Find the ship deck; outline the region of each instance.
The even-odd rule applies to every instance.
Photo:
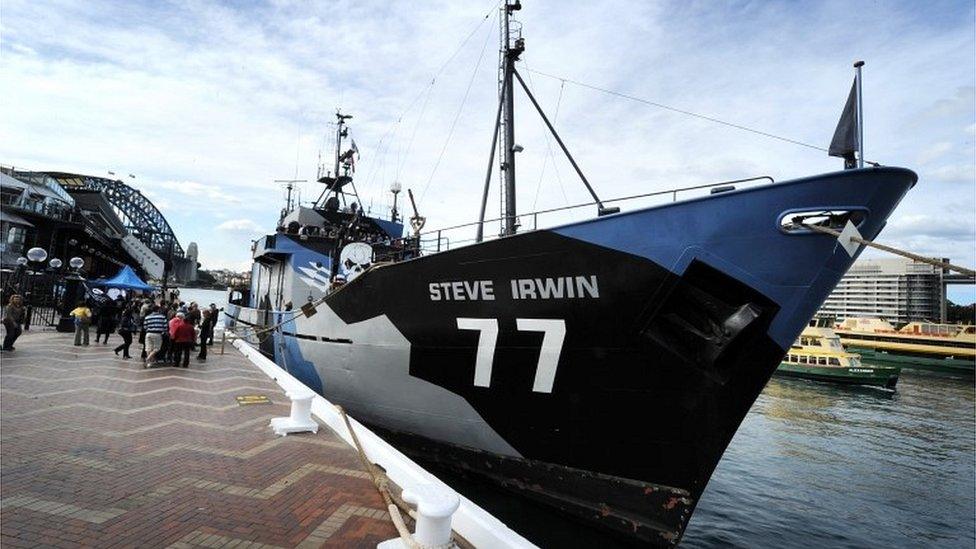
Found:
[[[270,417],[289,415],[290,402],[277,385],[228,343],[222,356],[216,342],[206,363],[192,361],[189,369],[166,367],[143,369],[140,359],[122,360],[111,351],[121,340],[115,335],[109,345],[72,346],[72,334],[38,332],[25,334],[16,342],[17,351],[0,354],[0,545],[6,547],[75,546],[126,547],[371,547],[397,535],[380,497],[359,461],[356,452],[325,426],[317,432],[276,437],[268,426]],[[271,403],[240,405],[236,396],[265,395]]]

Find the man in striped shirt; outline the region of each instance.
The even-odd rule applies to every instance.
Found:
[[[147,356],[145,366],[147,368],[151,366],[155,361],[156,355],[161,349],[163,344],[163,335],[168,329],[167,318],[161,311],[159,307],[153,307],[151,313],[144,318],[143,323],[143,328],[146,334],[146,346]]]

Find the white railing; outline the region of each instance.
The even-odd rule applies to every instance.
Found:
[[[471,233],[482,222],[470,222],[420,233],[420,248],[423,253],[435,253],[476,243],[476,239],[469,234],[458,234],[466,229]],[[672,203],[678,201],[680,195],[691,192],[711,189],[714,194],[720,187],[742,184],[758,184],[762,181],[775,182],[769,175],[671,189],[621,197],[601,201],[605,205],[615,203],[631,202],[644,199],[670,198]],[[599,202],[589,202],[531,212],[517,215],[523,230],[538,230],[540,217],[552,218],[560,214],[589,207],[599,207]],[[494,223],[504,221],[505,217],[484,220],[484,224]],[[490,240],[502,236],[485,234],[484,240]],[[531,220],[531,226],[528,226],[527,220]],[[572,221],[568,218],[560,221]],[[735,190],[732,188],[722,190]]]

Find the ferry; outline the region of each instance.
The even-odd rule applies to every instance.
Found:
[[[626,199],[600,200],[519,75],[516,62],[525,48],[520,25],[508,25],[520,2],[508,0],[501,5],[500,93],[490,159],[497,159],[504,200],[498,235],[485,235],[485,209],[492,172],[471,175],[471,191],[482,199],[481,219],[460,228],[468,237],[448,240],[439,230],[422,232],[426,220],[414,206],[408,232],[395,207],[399,186],[392,188],[394,209],[388,216],[365,211],[353,181],[355,144],[347,150],[350,114],[337,113],[334,164],[318,177],[323,192],[310,206],[287,203],[274,229],[253,242],[250,286],[230,298],[228,325],[250,335],[263,353],[312,389],[340,405],[409,456],[479,478],[502,489],[649,545],[676,546],[710,477],[738,427],[793,342],[858,255],[811,227],[854,228],[866,239],[874,239],[918,177],[911,169],[886,166],[859,167],[760,185],[718,183],[694,187],[701,197],[661,190],[640,195],[673,199],[657,206],[627,206]],[[539,112],[594,199],[585,218],[565,225],[527,229],[536,214],[516,211],[516,151],[513,97],[517,84]]]
[[[877,366],[862,364],[860,355],[845,351],[841,339],[833,329],[833,319],[813,319],[793,344],[775,372],[776,376],[795,377],[833,383],[877,386],[894,391],[901,369],[897,366]]]
[[[877,318],[845,318],[835,328],[844,346],[860,354],[867,362],[897,366],[905,369],[930,371],[956,376],[973,377],[976,369],[976,326],[931,323],[927,322],[912,322],[898,329],[885,320]]]

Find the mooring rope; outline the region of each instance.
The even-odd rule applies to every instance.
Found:
[[[874,242],[856,235],[848,237],[850,241],[855,242],[877,249],[907,258],[946,270],[953,271],[969,276],[976,276],[976,271],[971,269],[955,265],[948,262],[926,257],[910,252]],[[819,225],[799,223],[799,225],[817,232],[837,237],[841,237],[841,232]]]
[[[389,480],[385,473],[377,470],[376,466],[368,457],[343,407],[336,405],[335,407],[341,416],[352,439],[360,461],[370,476],[374,485],[382,496],[387,506],[392,521],[405,544],[414,549],[445,549],[457,546],[463,548],[473,548],[472,545],[452,531],[452,539],[449,543],[438,546],[423,546],[416,541],[407,528],[401,510],[416,521],[417,517],[416,512],[399,496],[389,489]]]

